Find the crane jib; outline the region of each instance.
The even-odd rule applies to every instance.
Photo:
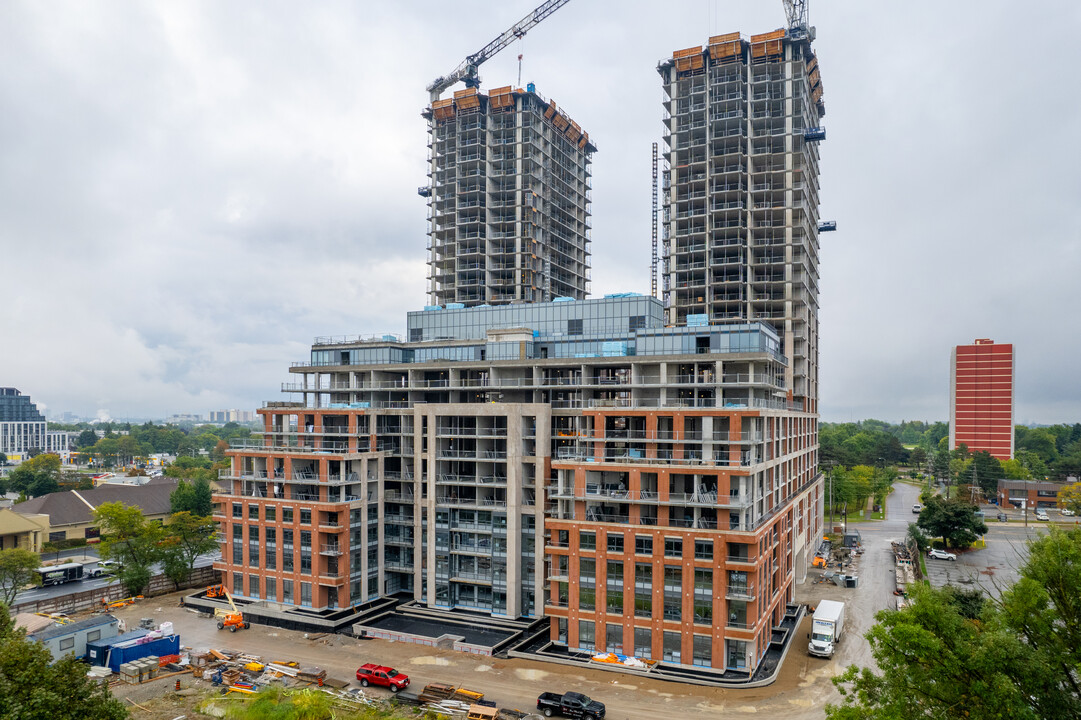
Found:
[[[477,52],[470,55],[449,75],[439,77],[426,87],[432,96],[433,101],[437,99],[439,94],[459,81],[464,79],[474,86],[478,82],[476,76],[479,65],[492,57],[517,39],[523,37],[528,31],[571,0],[549,0],[536,8],[532,12]]]

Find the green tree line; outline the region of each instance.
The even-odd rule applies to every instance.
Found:
[[[821,423],[819,429],[820,457],[823,464],[850,467],[861,465],[874,466],[901,465],[931,471],[938,477],[971,483],[974,476],[976,484],[982,484],[982,476],[992,485],[1002,478],[1024,479],[1048,477],[1061,480],[1069,476],[1081,476],[1081,423],[1035,427],[1015,426],[1015,459],[1002,464],[986,453],[970,453],[963,445],[951,451],[949,447],[949,426],[943,422],[904,421],[898,425],[871,419],[852,423]]]

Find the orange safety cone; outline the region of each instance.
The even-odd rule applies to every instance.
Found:
[[[181,687],[181,682],[179,678],[175,680],[175,689],[176,691],[180,691]]]

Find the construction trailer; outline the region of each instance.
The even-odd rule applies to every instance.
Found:
[[[119,672],[120,665],[138,660],[152,655],[161,656],[178,654],[180,646],[179,635],[139,629],[110,639],[87,644],[87,659],[91,665],[107,666],[115,673]]]
[[[109,614],[71,623],[59,624],[29,634],[27,638],[42,643],[50,650],[54,662],[69,654],[73,654],[78,658],[86,657],[88,645],[94,643],[108,642],[118,636],[118,620]]]

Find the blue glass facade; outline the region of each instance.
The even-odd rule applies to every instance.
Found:
[[[591,300],[448,309],[436,308],[407,314],[408,342],[375,340],[357,348],[312,349],[311,365],[326,366],[573,358],[767,352],[783,361],[778,335],[769,324],[759,323],[665,327],[662,302],[654,298],[630,293]]]

